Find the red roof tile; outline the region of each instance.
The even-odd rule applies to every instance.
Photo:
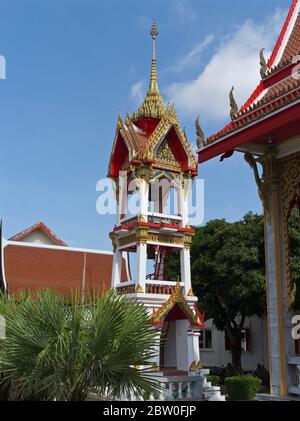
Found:
[[[246,102],[241,108],[235,119],[218,132],[214,134],[207,139],[207,145],[211,144],[225,136],[232,133],[269,115],[273,114],[273,112],[292,104],[300,99],[300,80],[293,76],[293,67],[292,62],[294,57],[300,54],[300,12],[296,17],[293,28],[289,28],[292,23],[292,19],[295,15],[297,6],[300,6],[300,0],[293,0],[292,4],[278,40],[268,63],[270,67],[273,66],[267,73],[265,77],[254,91]],[[277,57],[283,42],[287,42],[285,48],[281,57]],[[284,40],[288,30],[292,29],[288,40]],[[278,64],[274,65],[275,61],[279,59]],[[262,94],[263,96],[259,99]]]
[[[280,33],[279,37],[275,45],[275,47],[268,62],[268,67],[271,68],[274,64],[278,54],[283,42],[292,18],[296,8],[299,0],[293,0],[287,16],[282,29]]]
[[[287,44],[282,57],[281,59],[282,63],[293,59],[293,57],[300,54],[300,14],[298,14],[295,25],[292,32],[291,36],[290,36]]]

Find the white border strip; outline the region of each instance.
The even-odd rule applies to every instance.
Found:
[[[5,245],[3,246],[3,250],[7,245],[20,246],[25,247],[38,248],[54,250],[68,251],[75,252],[82,252],[94,254],[110,255],[114,255],[113,251],[108,251],[92,249],[80,248],[71,247],[63,246],[50,245],[46,244],[36,243],[23,242],[15,241],[7,241]]]
[[[2,248],[1,252],[2,258],[2,273],[4,285],[4,289],[6,292],[7,288],[7,285],[5,271],[5,265],[4,252],[4,248],[7,244],[7,240],[2,236]]]

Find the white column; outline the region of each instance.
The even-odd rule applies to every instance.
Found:
[[[162,331],[161,333],[161,328],[156,327],[153,329],[155,329],[157,333],[156,337],[155,354],[153,358],[152,363],[156,365],[157,369],[158,368],[160,367],[160,353],[161,339]]]
[[[145,292],[146,273],[147,253],[147,244],[145,244],[141,243],[137,245],[137,269],[136,286],[140,286],[143,290]]]
[[[139,192],[140,196],[140,216],[142,216],[146,223],[148,216],[148,212],[149,192],[149,185],[146,180],[142,179],[141,180]]]
[[[190,249],[186,248],[182,248],[180,252],[181,273],[181,280],[184,284],[184,290],[186,296],[192,288],[191,279],[190,255]]]
[[[111,282],[112,288],[114,288],[121,282],[122,264],[122,252],[118,250],[117,249],[114,253],[113,258],[112,278],[112,284]]]
[[[177,364],[177,368],[178,370],[187,371],[189,370],[189,366],[188,343],[188,331],[189,321],[187,320],[176,320],[175,325],[176,323],[176,350]]]
[[[178,216],[181,216],[182,218],[183,210],[183,196],[182,183],[180,183],[180,186],[176,189],[177,193],[177,206]],[[183,227],[183,222],[182,225]]]
[[[200,335],[199,331],[195,331],[193,332],[192,341],[193,351],[194,355],[194,359],[196,362],[200,362],[201,361],[200,356],[199,339]]]
[[[194,343],[194,334],[192,331],[188,331],[187,334],[187,346],[188,364],[188,370],[192,364],[193,363],[195,362],[196,364],[199,360],[198,358],[198,361],[195,354]]]
[[[121,218],[126,216],[127,212],[127,197],[128,193],[127,188],[127,177],[120,177],[119,188],[119,192],[118,217],[118,219],[119,223]]]
[[[191,179],[190,181],[189,179],[184,181],[184,187],[182,193],[182,213],[183,223],[183,227],[187,227],[185,226],[188,225],[189,221],[189,197],[191,189]]]

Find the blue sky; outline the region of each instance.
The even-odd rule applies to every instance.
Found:
[[[96,184],[99,179],[105,177],[116,125],[117,114],[136,110],[146,88],[149,76],[151,51],[149,31],[153,19],[159,26],[158,51],[159,82],[162,95],[174,102],[191,142],[195,142],[194,120],[199,113],[207,136],[220,128],[227,121],[229,88],[235,84],[238,102],[242,103],[251,92],[259,78],[258,51],[263,47],[271,51],[291,0],[212,1],[206,0],[42,0],[1,0],[0,27],[0,54],[5,57],[7,65],[7,80],[0,80],[1,137],[0,170],[0,215],[4,221],[4,236],[8,237],[42,220],[71,246],[111,249],[108,233],[114,224],[114,218],[99,216],[96,211]],[[200,177],[205,178],[205,220],[225,217],[231,221],[241,217],[249,210],[260,211],[261,207],[250,170],[239,155],[222,163],[215,160],[200,167]]]

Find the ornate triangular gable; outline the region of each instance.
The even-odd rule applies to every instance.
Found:
[[[155,323],[163,321],[169,312],[173,309],[175,305],[179,305],[190,321],[194,325],[202,326],[203,322],[200,317],[198,313],[194,312],[189,305],[183,295],[183,290],[179,282],[177,282],[176,287],[172,294],[169,298],[153,315],[151,319],[152,322]]]
[[[184,151],[187,157],[188,163],[188,167],[193,169],[197,168],[197,163],[196,158],[188,141],[183,130],[181,128],[174,107],[172,107],[166,111],[155,130],[150,138],[144,153],[144,159],[153,160],[155,161],[157,158],[157,152],[161,144],[173,128],[176,132],[178,139],[181,144]]]
[[[159,146],[156,153],[156,161],[169,165],[176,167],[180,167],[180,164],[174,155],[169,144],[168,139],[164,139],[160,145]]]

